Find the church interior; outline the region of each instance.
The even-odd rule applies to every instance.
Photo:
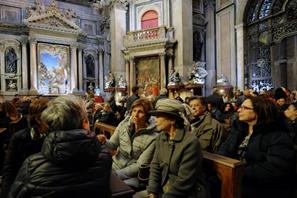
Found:
[[[51,95],[75,94],[82,95],[89,91],[104,97],[114,93],[124,96],[131,94],[131,88],[135,85],[139,86],[143,95],[158,94],[162,88],[168,89],[171,94],[180,93],[182,97],[194,95],[210,95],[214,87],[233,88],[242,90],[249,88],[259,92],[279,87],[296,90],[297,64],[297,0],[250,0],[244,1],[232,0],[87,0],[8,0],[0,2],[0,93],[5,99],[16,95]]]

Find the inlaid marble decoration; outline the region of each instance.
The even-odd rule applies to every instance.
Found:
[[[38,89],[39,93],[44,94],[67,94],[70,89],[70,75],[69,52],[69,46],[53,44],[38,43],[38,70],[37,74],[38,84]]]

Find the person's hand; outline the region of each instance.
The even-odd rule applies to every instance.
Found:
[[[101,134],[97,135],[97,138],[101,144],[105,144],[106,143],[106,139],[107,139],[105,135]]]
[[[149,198],[156,198],[155,194],[151,193],[150,193],[146,196]]]

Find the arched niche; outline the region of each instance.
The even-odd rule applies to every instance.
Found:
[[[0,63],[1,69],[0,67],[1,75],[1,91],[8,92],[6,93],[14,94],[20,90],[22,85],[21,76],[22,78],[21,71],[21,55],[20,42],[17,40],[2,40],[4,41],[0,41],[3,47],[0,54]]]

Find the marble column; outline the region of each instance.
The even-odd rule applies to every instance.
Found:
[[[22,88],[23,90],[21,91],[27,91],[28,89],[28,73],[27,56],[27,40],[23,40],[21,44],[22,46]]]
[[[33,40],[30,40],[30,75],[31,83],[30,92],[31,94],[35,94],[39,93],[37,91],[38,86],[37,85],[37,68],[36,51],[36,47],[37,41],[35,39],[31,39]]]
[[[193,21],[192,0],[175,0],[170,2],[172,2],[172,13],[179,13],[180,17],[174,17],[174,20],[172,20],[172,26],[175,27],[174,36],[178,43],[178,47],[176,48],[175,55],[176,56],[175,61],[175,68],[179,73],[182,76],[187,76],[191,68],[191,66],[193,62]]]
[[[126,82],[130,82],[129,75],[130,74],[129,67],[129,57],[126,56],[124,57],[125,61],[125,76]],[[130,93],[130,89],[129,88],[131,87],[128,87],[128,93]]]
[[[129,83],[129,87],[128,85],[130,92],[129,92],[131,96],[132,93],[132,88],[135,84],[136,80],[135,78],[136,78],[135,74],[135,70],[134,57],[130,57],[130,64],[129,77],[130,75]]]
[[[71,86],[70,88],[72,93],[79,91],[77,89],[77,47],[76,45],[72,45],[71,48],[71,82],[70,86]]]
[[[112,3],[110,14],[110,24],[111,46],[111,52],[112,56],[111,61],[111,71],[117,76],[124,73],[125,69],[124,56],[123,58],[122,50],[124,47],[123,38],[126,34],[126,5],[124,1],[116,0]]]
[[[160,59],[160,69],[161,67],[160,76],[161,76],[160,81],[160,88],[166,88],[166,79],[165,64],[165,51],[164,53],[160,53],[159,55]]]
[[[99,79],[99,87],[102,92],[104,89],[104,65],[103,61],[104,51],[101,47],[99,50],[99,77],[98,75]]]
[[[173,67],[174,68],[173,62],[174,56],[174,51],[171,47],[170,49],[168,49],[166,54],[168,58],[168,61],[167,74],[168,75],[169,72],[172,71]],[[168,82],[167,81],[167,80],[169,77],[165,74],[166,78],[165,79],[166,83],[165,81],[165,88]],[[166,71],[165,72],[166,74]]]
[[[1,87],[0,93],[3,92],[5,92],[5,80],[4,75],[5,67],[5,63],[4,59],[5,61],[4,48],[4,43],[1,43],[0,41],[0,72],[1,70],[0,74],[0,78],[1,82],[0,81]]]
[[[205,86],[205,94],[206,96],[212,94],[212,90],[213,88],[216,84],[216,43],[215,16],[215,1],[211,0],[210,2],[210,0],[206,2],[205,12],[205,16],[208,23],[205,30],[206,32],[205,47],[206,53],[205,51],[206,65],[206,69],[208,73],[205,83],[204,88]]]
[[[238,24],[240,25],[235,26],[236,32],[236,41],[237,47],[236,45],[237,55],[237,88],[241,89],[239,90],[244,90],[244,28],[243,24]]]
[[[81,92],[85,91],[83,89],[83,67],[82,52],[83,48],[81,47],[79,47],[78,50],[78,83],[79,91]]]

